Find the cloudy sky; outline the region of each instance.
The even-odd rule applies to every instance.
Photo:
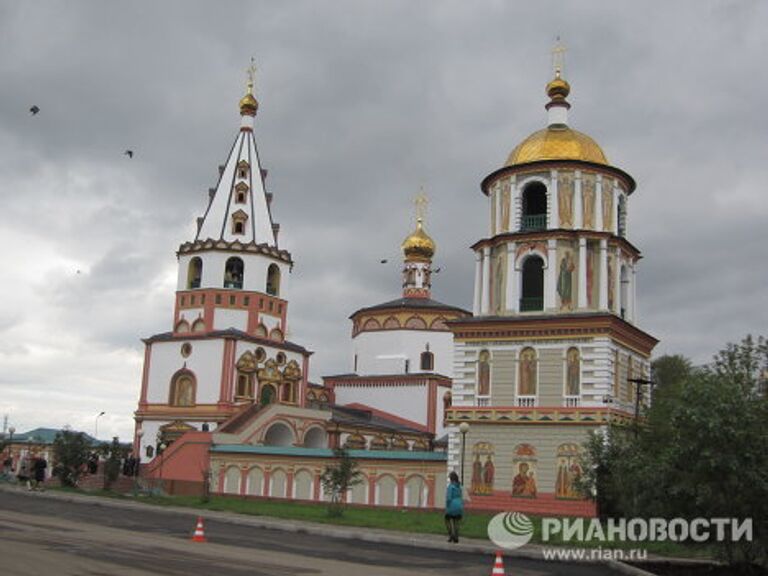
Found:
[[[726,342],[768,331],[766,244],[768,237],[768,122],[765,111],[768,4],[756,1],[624,2],[381,2],[25,2],[0,0],[0,240],[3,246],[0,319],[0,410],[18,430],[68,424],[91,433],[100,410],[99,435],[129,437],[140,384],[143,337],[171,329],[176,247],[188,239],[237,131],[245,68],[253,54],[259,63],[257,137],[282,241],[296,258],[289,318],[291,339],[314,350],[312,378],[349,369],[350,312],[399,295],[399,243],[412,227],[412,198],[423,183],[430,197],[427,229],[438,243],[436,298],[470,308],[474,259],[468,246],[485,235],[487,215],[479,184],[525,136],[545,125],[544,87],[551,74],[550,51],[557,34],[567,44],[566,76],[573,87],[571,124],[599,141],[611,162],[633,175],[639,183],[629,211],[631,240],[644,252],[638,290],[641,327],[662,339],[656,353],[682,353],[702,363]],[[27,111],[33,103],[42,109],[34,118]],[[132,161],[122,154],[128,147],[136,151]]]

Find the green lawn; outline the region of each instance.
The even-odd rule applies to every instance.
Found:
[[[329,516],[326,505],[318,504],[258,500],[212,496],[208,502],[202,502],[199,496],[140,496],[136,498],[103,491],[88,493],[98,496],[137,501],[152,505],[167,506],[180,506],[194,509],[224,511],[243,514],[348,526],[355,526],[416,533],[445,534],[442,513],[436,511],[402,510],[347,507],[341,517]],[[608,543],[596,541],[562,543],[560,539],[542,542],[541,517],[529,516],[534,524],[534,535],[531,542],[536,544],[561,545],[572,547],[595,547],[633,549],[647,549],[650,554],[694,558],[710,558],[713,550],[705,546],[688,546],[673,542],[623,543]],[[469,512],[465,515],[460,534],[465,537],[487,540],[487,526],[494,513]]]

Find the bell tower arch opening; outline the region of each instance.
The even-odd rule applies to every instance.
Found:
[[[520,303],[520,312],[538,311],[542,311],[544,307],[544,260],[539,256],[533,255],[525,259],[522,266],[522,287]]]
[[[521,228],[524,231],[537,230],[544,230],[547,226],[547,190],[545,185],[540,182],[532,182],[525,186],[522,195],[522,213]]]

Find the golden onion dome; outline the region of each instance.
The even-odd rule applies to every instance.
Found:
[[[240,100],[239,105],[241,115],[246,115],[255,116],[258,109],[258,102],[252,93],[250,87],[249,90],[244,97]]]
[[[547,95],[553,100],[561,100],[566,98],[570,92],[570,86],[568,82],[561,77],[559,71],[553,80],[548,83],[546,89]]]
[[[610,165],[601,147],[592,138],[585,134],[563,125],[552,125],[544,129],[533,133],[512,150],[506,161],[505,167],[543,160],[576,160],[605,165]]]
[[[422,218],[418,218],[415,231],[408,236],[403,242],[401,247],[406,257],[414,257],[431,259],[435,253],[436,247],[435,243],[428,234],[424,231],[423,227]]]

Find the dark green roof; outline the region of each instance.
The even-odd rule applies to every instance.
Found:
[[[238,444],[222,444],[211,446],[211,452],[250,454],[276,455],[305,457],[328,458],[334,457],[334,450],[325,448],[311,448],[291,446],[269,446]],[[447,455],[442,452],[410,451],[392,451],[384,450],[380,451],[370,450],[347,450],[349,456],[354,459],[370,459],[432,461],[442,462],[447,460]]]
[[[13,442],[31,442],[43,444],[52,444],[54,441],[56,436],[62,429],[46,428],[41,427],[22,433],[13,434]],[[86,433],[85,437],[90,444],[98,444],[102,442],[95,439]],[[10,435],[5,436],[10,440]]]

